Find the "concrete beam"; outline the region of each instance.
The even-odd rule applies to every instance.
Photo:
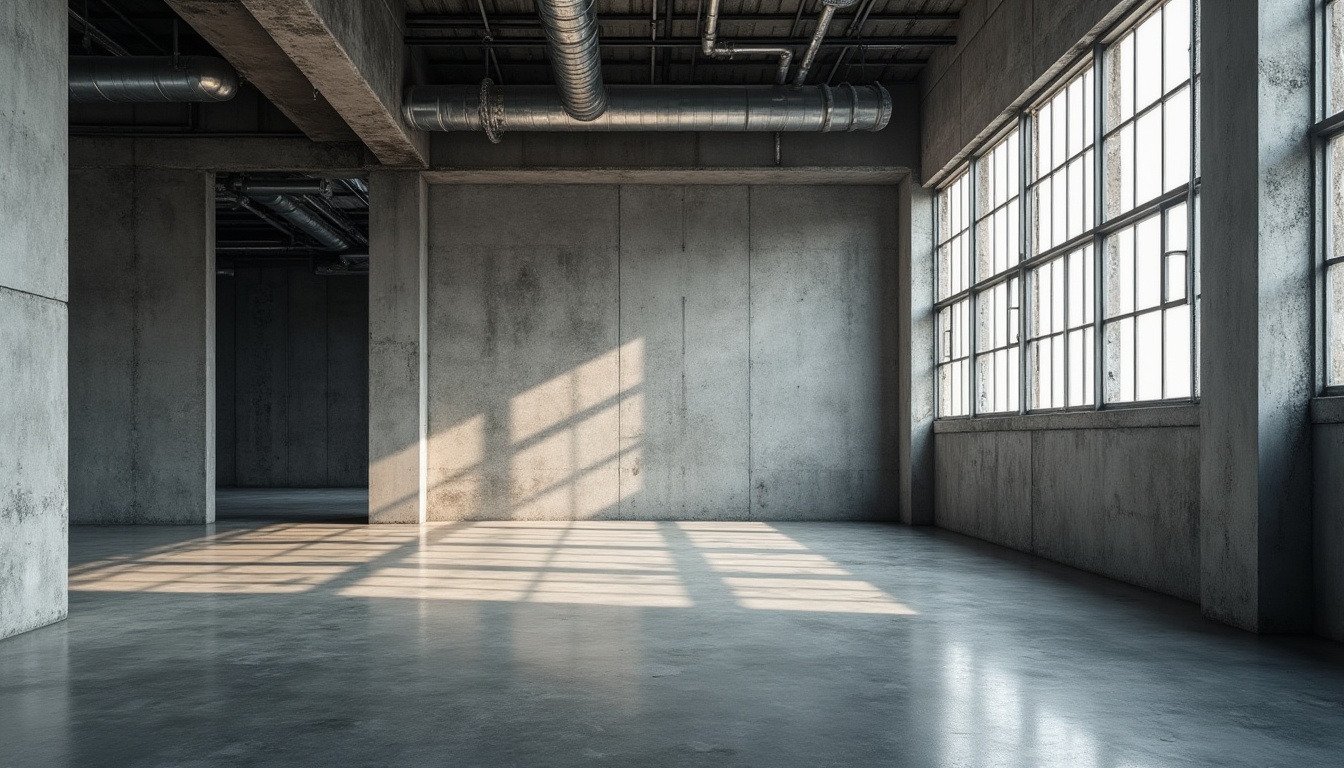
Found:
[[[1230,0],[1202,18],[1201,252],[1205,254],[1202,281],[1201,575],[1202,608],[1207,616],[1258,632],[1308,631],[1311,627],[1311,429],[1308,404],[1313,393],[1312,159],[1307,127],[1312,121],[1312,6],[1291,0]]]
[[[424,173],[428,184],[590,185],[696,185],[703,186],[726,185],[834,185],[857,186],[872,185],[891,186],[909,175],[909,170],[901,168],[767,168],[476,168],[431,170]]]
[[[309,138],[321,142],[356,140],[356,135],[321,93],[315,92],[312,84],[239,0],[167,0],[168,4]]]
[[[426,521],[428,401],[427,396],[427,204],[428,192],[425,182],[417,172],[376,171],[370,176],[369,377],[369,523],[422,523]]]
[[[87,169],[120,168],[231,171],[310,172],[337,175],[344,174],[361,175],[378,162],[359,142],[335,142],[319,143],[301,138],[174,138],[76,137],[69,140],[70,167]]]
[[[405,65],[403,34],[404,7],[400,0],[371,0],[363,3],[344,0],[242,0],[243,4],[384,165],[424,167],[429,159],[427,135],[408,126],[400,113]]]

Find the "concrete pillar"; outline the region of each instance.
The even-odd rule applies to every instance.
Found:
[[[67,608],[67,417],[66,394],[67,340],[66,191],[60,180],[65,177],[68,159],[66,78],[67,28],[65,3],[52,0],[0,4],[0,105],[0,298],[0,639],[66,618]]]
[[[899,371],[897,401],[899,405],[899,520],[908,525],[930,525],[934,523],[933,440],[935,361],[933,194],[910,175],[900,182],[898,189],[898,225],[899,233],[897,277],[900,307],[897,346],[902,359]]]
[[[70,225],[71,307],[70,360],[71,522],[78,524],[206,524],[214,521],[215,459],[215,283],[213,174],[201,171],[75,169],[70,173],[71,221]]]
[[[369,523],[423,523],[426,519],[427,420],[427,188],[419,172],[376,171],[370,176],[369,385]]]
[[[1311,5],[1294,0],[1232,0],[1202,15],[1201,169],[1202,173],[1202,274],[1201,587],[1203,612],[1210,617],[1261,633],[1310,630],[1311,582],[1311,476],[1309,400],[1313,393],[1312,296],[1312,171],[1307,129],[1311,122]]]

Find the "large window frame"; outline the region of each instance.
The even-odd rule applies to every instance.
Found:
[[[1344,0],[1318,0],[1315,13],[1316,83],[1313,114],[1316,121],[1311,128],[1317,178],[1315,186],[1317,286],[1317,324],[1319,331],[1317,390],[1323,396],[1344,396],[1344,319],[1344,40],[1336,41],[1335,35],[1344,36]],[[1339,18],[1332,18],[1332,12],[1339,10]]]
[[[969,343],[971,369],[961,382],[966,413],[946,411],[942,404],[956,398],[940,390],[949,383],[941,375],[937,383],[938,419],[1161,406],[1199,402],[1198,118],[1199,90],[1198,35],[1199,3],[1189,0],[1189,79],[1169,85],[1161,69],[1158,100],[1108,126],[1105,105],[1108,50],[1165,7],[1171,0],[1154,0],[1129,14],[1050,84],[1044,92],[949,176],[957,180],[979,179],[981,165],[1008,135],[1020,136],[1018,183],[1018,257],[1011,269],[984,276],[975,273],[961,292],[947,293],[941,274],[935,274],[935,316],[962,305],[972,319]],[[1166,157],[1158,163],[1158,195],[1118,211],[1107,207],[1107,141],[1154,109],[1165,115],[1165,103],[1182,88],[1188,88],[1188,173],[1184,183],[1168,188]],[[1115,324],[1155,311],[1166,329],[1166,310],[1187,304],[1189,339],[1173,345],[1163,329],[1157,360],[1161,397],[1117,401],[1107,393],[1108,332]],[[1005,285],[1014,285],[1017,335],[1013,345],[1019,378],[1015,409],[983,408],[978,388],[976,327],[984,297]],[[1121,233],[1155,217],[1160,226],[1161,298],[1156,305],[1109,316],[1106,311],[1106,249]],[[1041,165],[1037,160],[1039,112],[1074,84],[1090,78],[1090,113],[1082,117],[1087,135],[1081,146],[1066,149],[1059,161]],[[1078,179],[1088,179],[1082,232],[1075,232],[1067,202],[1063,207],[1065,237],[1052,236],[1047,248],[1037,248],[1040,222],[1036,207],[1039,192],[1054,178],[1063,178],[1067,196]],[[1074,298],[1064,300],[1061,325],[1042,330],[1032,301],[1040,296],[1036,282],[1045,271],[1067,263],[1064,281]],[[1166,265],[1175,252],[1167,246],[1167,222],[1173,211],[1184,210],[1186,242],[1180,291],[1168,286]],[[1063,364],[1066,375],[1051,381],[1051,398],[1041,398],[1039,358],[1043,343],[1060,341],[1066,350],[1052,366]],[[1188,395],[1167,397],[1168,365],[1188,365]],[[973,191],[969,218],[975,222],[993,213],[978,206]],[[934,199],[935,232],[941,231],[938,209],[948,186],[941,187]],[[971,254],[980,254],[976,225],[969,232]],[[943,330],[940,325],[938,365],[944,364]],[[1182,360],[1172,361],[1170,349],[1187,352]],[[1076,281],[1084,273],[1092,284],[1083,288]],[[1088,268],[1083,268],[1078,253],[1087,253]],[[1091,166],[1072,171],[1086,157]],[[1059,124],[1069,127],[1071,115],[1066,113]],[[1084,312],[1077,295],[1090,304]],[[936,270],[943,270],[943,259],[937,258]],[[1165,36],[1158,43],[1168,49]]]

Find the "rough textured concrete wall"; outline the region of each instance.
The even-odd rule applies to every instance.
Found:
[[[66,247],[67,196],[64,186],[68,156],[66,133],[67,105],[65,93],[67,20],[64,4],[50,0],[0,4],[0,126],[0,245],[0,464],[0,639],[65,618],[67,610],[67,465],[66,342],[68,329]]]
[[[1344,465],[1344,423],[1318,424],[1313,429],[1314,499],[1315,628],[1318,633],[1336,640],[1344,641],[1344,472],[1339,471]]]
[[[369,522],[374,523],[417,523],[425,521],[425,444],[427,428],[426,378],[427,214],[427,187],[418,172],[381,172],[370,174],[369,381]]]
[[[1046,85],[1111,23],[1140,4],[1137,0],[968,0],[961,13],[955,46],[938,50],[920,76],[922,133],[921,166],[926,180],[962,157],[964,149],[998,129],[1037,87]]]
[[[70,388],[71,522],[90,524],[153,523],[205,523],[214,520],[215,454],[214,419],[215,299],[213,174],[196,171],[76,170],[71,171],[70,269]]]
[[[936,521],[939,526],[1189,600],[1199,598],[1199,428],[1193,425],[1163,427],[942,432],[936,436]]]
[[[758,518],[858,519],[894,516],[896,464],[895,354],[887,355],[895,325],[896,189],[889,187],[660,187],[434,186],[430,192],[428,518]]]
[[[368,441],[368,322],[367,279],[363,277],[318,277],[305,263],[276,266],[235,268],[233,277],[220,277],[218,289],[217,482],[220,487],[362,487],[367,485]]]

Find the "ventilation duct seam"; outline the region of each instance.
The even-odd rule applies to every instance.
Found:
[[[114,102],[119,103],[157,103],[222,102],[233,98],[238,91],[239,83],[237,72],[223,59],[205,56],[74,56],[69,59],[68,86],[69,100],[78,103]]]

